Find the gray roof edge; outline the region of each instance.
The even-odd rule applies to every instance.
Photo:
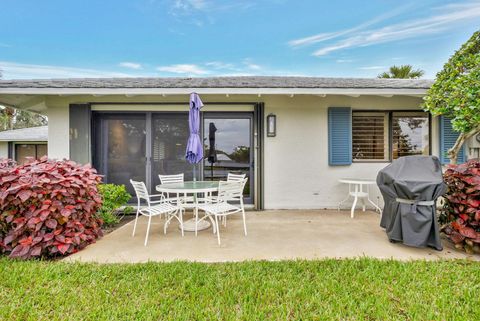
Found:
[[[302,89],[306,88],[313,89],[317,88],[344,89],[427,89],[433,84],[433,80],[427,79],[398,79],[376,78],[348,78],[314,77],[276,76],[244,76],[240,77],[208,77],[204,78],[196,77],[164,77],[150,78],[142,77],[120,78],[76,78],[54,79],[28,79],[0,80],[0,89],[14,88],[57,89],[72,89],[76,88],[87,89],[114,89],[153,88],[213,88],[271,88]]]
[[[4,131],[0,131],[0,141],[6,142],[10,141],[27,142],[41,142],[48,141],[48,126],[37,126],[35,127],[31,127]]]

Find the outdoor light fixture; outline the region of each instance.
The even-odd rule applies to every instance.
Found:
[[[276,135],[276,115],[272,114],[269,114],[267,117],[267,137],[275,137]]]

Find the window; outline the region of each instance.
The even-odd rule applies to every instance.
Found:
[[[354,112],[352,114],[352,148],[354,161],[387,161],[404,156],[413,155],[430,155],[429,134],[430,129],[428,113],[418,112]]]
[[[15,160],[20,164],[24,164],[27,160],[28,156],[35,159],[39,159],[43,156],[47,155],[47,145],[45,144],[15,144]]]
[[[389,159],[388,150],[388,113],[354,112],[352,115],[352,140],[353,146],[352,150],[353,154],[353,160],[374,161],[384,161]]]
[[[393,160],[403,156],[416,155],[429,155],[429,123],[428,115],[424,113],[393,113],[392,122],[392,141],[393,139],[392,148],[392,152]]]

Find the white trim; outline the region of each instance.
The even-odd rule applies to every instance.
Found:
[[[44,140],[32,139],[31,140],[27,139],[0,139],[0,142],[15,142],[36,143],[48,143],[48,140]]]
[[[27,94],[32,95],[36,94],[51,95],[180,95],[189,94],[193,92],[200,94],[225,94],[260,95],[264,94],[281,95],[290,95],[294,94],[307,95],[346,95],[350,96],[355,95],[425,95],[428,89],[400,88],[16,88],[0,88],[0,94]]]
[[[188,101],[181,105],[175,104],[137,104],[133,103],[125,104],[91,104],[91,111],[136,111],[140,112],[157,111],[188,112]],[[228,112],[253,112],[254,106],[250,104],[220,105],[208,105],[208,102],[205,102],[205,105],[202,109],[203,112],[230,111]]]

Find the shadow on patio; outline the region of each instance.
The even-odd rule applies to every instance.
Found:
[[[447,246],[440,252],[429,248],[419,249],[389,242],[383,229],[379,227],[380,216],[372,211],[357,212],[355,219],[350,219],[350,211],[322,210],[267,210],[269,211],[247,212],[247,220],[248,236],[244,237],[241,215],[229,217],[227,227],[221,227],[222,246],[218,246],[216,238],[211,229],[200,231],[197,237],[189,231],[182,237],[177,224],[172,222],[167,231],[167,235],[163,234],[163,220],[157,217],[153,218],[148,245],[144,246],[147,219],[143,217],[139,219],[136,236],[132,238],[133,221],[114,231],[82,251],[66,258],[65,261],[126,262],[169,261],[181,260],[205,262],[213,262],[257,260],[309,259],[354,257],[365,256],[379,258],[391,258],[403,260],[414,259],[465,258],[468,256],[452,250]]]

